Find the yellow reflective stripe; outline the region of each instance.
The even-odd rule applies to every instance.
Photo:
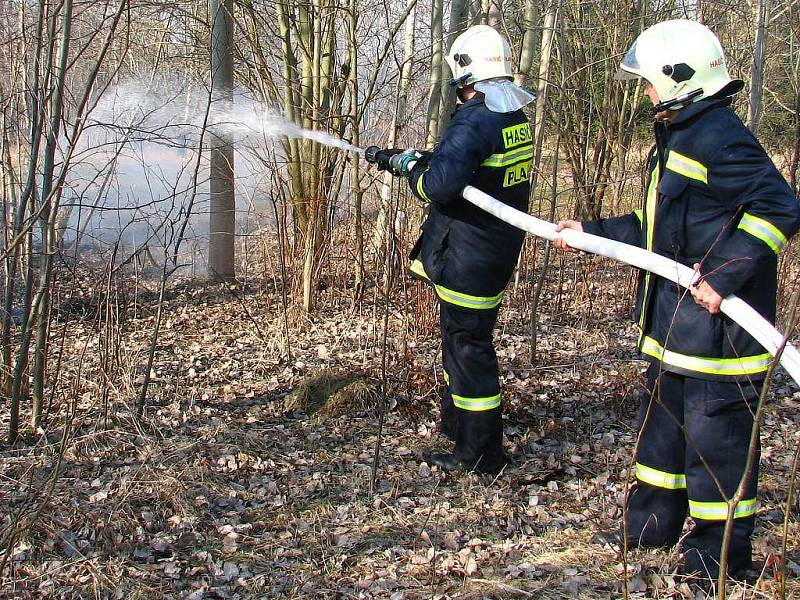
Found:
[[[733,358],[712,358],[686,355],[666,349],[652,337],[646,336],[642,341],[641,351],[645,354],[660,360],[666,364],[696,372],[709,374],[737,376],[757,374],[767,371],[772,360],[772,356],[768,352],[758,355]]]
[[[658,195],[657,193],[658,183],[660,176],[660,171],[658,163],[651,174],[650,185],[647,192],[645,207],[645,214],[647,218],[646,249],[652,251],[654,238],[655,219]]]
[[[723,520],[727,519],[728,511],[728,502],[724,501],[708,502],[701,502],[689,500],[689,508],[690,516],[697,519],[710,520]],[[757,510],[757,498],[751,498],[738,503],[734,512],[734,518],[741,518],[751,516],[755,514]]]
[[[503,294],[502,291],[499,295],[489,297],[475,296],[455,291],[438,284],[434,284],[436,292],[440,299],[451,304],[467,308],[478,309],[491,309],[496,307],[501,303]]]
[[[485,397],[470,397],[453,394],[451,394],[455,406],[464,410],[473,411],[484,411],[499,407],[501,403],[501,394]],[[444,379],[446,384],[450,385],[450,376],[443,368]]]
[[[422,261],[418,259],[414,259],[409,266],[409,270],[414,273],[427,280],[430,280],[426,273]]]
[[[483,297],[485,296],[475,296],[453,290],[441,285],[433,283],[434,288],[439,298],[448,303],[467,308],[484,310],[497,307],[502,302],[503,292],[495,296]],[[430,279],[425,271],[422,261],[418,259],[414,259],[409,266],[410,271],[428,281],[430,281]]]
[[[433,202],[431,200],[424,191],[423,180],[425,173],[422,173],[418,179],[416,185],[416,189],[419,196],[427,202],[429,203]]]
[[[693,159],[681,154],[674,150],[670,150],[666,163],[666,168],[689,178],[708,184],[707,168],[701,163]]]
[[[743,215],[738,227],[766,244],[777,254],[784,248],[788,241],[782,232],[768,221],[764,219],[745,212]]]
[[[657,161],[656,165],[652,171],[645,201],[644,214],[647,220],[646,235],[646,249],[652,251],[653,247],[656,208],[657,206],[657,194],[658,182],[660,175],[660,168]],[[651,271],[645,271],[645,273],[639,329],[643,333],[646,316],[646,306],[651,278]],[[641,332],[640,334],[640,344],[641,342]]]
[[[530,143],[525,146],[505,153],[495,153],[488,157],[481,165],[487,167],[502,167],[507,166],[525,159],[533,159],[533,147]]]
[[[685,474],[678,474],[661,471],[637,462],[635,468],[635,474],[637,479],[654,486],[667,489],[684,489],[687,487]]]
[[[456,407],[469,411],[481,411],[490,410],[499,407],[501,402],[501,394],[485,397],[469,397],[452,394],[453,402]]]
[[[638,220],[640,224],[640,226],[643,221],[643,213],[642,209],[636,209],[635,211],[634,209],[634,214]]]

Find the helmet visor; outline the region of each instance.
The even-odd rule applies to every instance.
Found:
[[[614,80],[632,80],[641,77],[640,72],[640,66],[636,54],[637,44],[636,40],[626,54],[622,61],[618,70],[614,76]]]

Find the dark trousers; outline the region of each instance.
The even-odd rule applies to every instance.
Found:
[[[440,319],[442,342],[442,357],[446,383],[441,400],[441,414],[442,430],[455,441],[455,455],[466,466],[480,470],[491,470],[503,462],[502,445],[502,427],[497,357],[494,349],[492,334],[497,318],[498,309],[472,310],[457,308],[445,302],[440,302]]]
[[[636,455],[636,483],[628,499],[627,520],[629,543],[650,546],[671,546],[678,542],[688,512],[695,523],[683,540],[684,569],[717,577],[724,529],[728,508],[725,498],[733,498],[745,468],[754,415],[762,382],[747,383],[698,379],[659,370],[659,364],[653,364],[648,371],[648,393],[643,400],[640,415],[640,439]],[[758,446],[743,501],[736,508],[729,553],[729,572],[734,573],[750,566],[752,551],[750,537],[753,532],[760,450]]]

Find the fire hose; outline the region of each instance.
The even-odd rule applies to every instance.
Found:
[[[629,265],[648,271],[688,289],[700,275],[687,266],[645,249],[587,233],[569,229],[556,232],[556,225],[513,208],[472,186],[466,186],[461,195],[468,201],[503,221],[531,234],[551,241],[560,237],[573,248],[614,259]],[[773,356],[780,354],[780,363],[796,383],[800,384],[800,354],[771,323],[743,300],[732,294],[723,299],[719,309],[736,322],[765,348]],[[402,164],[403,170],[413,170],[414,160],[402,161],[398,155],[393,166]],[[374,163],[377,147],[367,148],[367,160]]]
[[[635,267],[646,270],[686,288],[690,287],[700,275],[696,271],[666,257],[644,249],[591,234],[569,229],[556,232],[554,224],[515,209],[471,186],[466,186],[462,193],[465,199],[503,221],[532,234],[551,241],[560,236],[571,247],[617,260]],[[800,354],[796,348],[787,342],[784,347],[785,337],[766,319],[743,300],[732,294],[723,299],[719,309],[736,322],[774,356],[783,348],[780,358],[780,363],[796,383],[800,384]]]

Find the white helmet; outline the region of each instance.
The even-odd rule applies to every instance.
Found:
[[[743,81],[729,77],[722,46],[716,36],[705,26],[694,21],[680,19],[665,21],[654,25],[642,32],[627,52],[615,77],[620,80],[643,78],[653,85],[660,99],[659,109],[679,108],[691,102],[713,96],[721,92],[727,97],[743,89]]]
[[[455,39],[446,57],[447,62],[452,72],[454,85],[460,88],[478,82],[500,77],[513,78],[512,55],[510,46],[506,39],[492,27],[485,25],[476,25],[467,29]]]

